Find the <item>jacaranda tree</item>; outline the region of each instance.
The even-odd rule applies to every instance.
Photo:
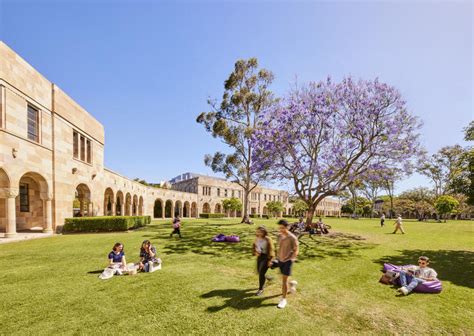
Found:
[[[419,151],[418,130],[422,123],[407,111],[406,104],[397,89],[377,80],[360,80],[356,81],[349,77],[336,84],[331,79],[295,88],[277,104],[270,107],[260,116],[261,126],[253,135],[254,155],[254,169],[270,171],[271,178],[292,180],[296,195],[307,203],[308,207],[306,222],[311,223],[316,207],[321,200],[328,196],[335,196],[362,176],[370,179],[370,172],[381,172],[395,168],[407,170]]]

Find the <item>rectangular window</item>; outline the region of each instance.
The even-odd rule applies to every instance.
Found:
[[[267,194],[264,194],[264,201],[268,200],[267,199]]]
[[[73,154],[74,158],[78,159],[79,157],[79,136],[77,132],[73,131]]]
[[[29,201],[28,184],[20,183],[20,188],[19,192],[20,200],[20,212],[29,212]]]
[[[228,191],[226,188],[224,191],[224,197],[227,197],[228,195]]]
[[[91,163],[91,141],[89,140],[88,139],[86,143],[87,145],[87,163]]]
[[[84,136],[81,135],[80,138],[80,159],[83,161],[85,161],[85,140]]]
[[[27,131],[28,139],[37,142],[39,142],[39,110],[28,104]]]
[[[217,196],[220,197],[220,188],[217,188]]]
[[[231,193],[231,194],[232,199],[235,195],[234,190],[232,190]]]

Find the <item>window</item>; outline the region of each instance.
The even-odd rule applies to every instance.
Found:
[[[89,140],[87,140],[86,145],[87,143],[87,148],[86,146],[87,152],[87,163],[91,163],[91,141]]]
[[[267,194],[264,194],[264,201],[268,200],[267,199]]]
[[[81,135],[80,138],[80,159],[83,161],[85,161],[85,137]]]
[[[28,188],[28,184],[20,183],[20,188],[19,192],[20,200],[20,212],[29,212],[29,199]]]
[[[203,186],[203,195],[205,195],[210,196],[211,194],[211,187]]]
[[[224,191],[224,197],[227,197],[228,195],[228,191],[226,188]]]
[[[239,189],[238,193],[238,197],[241,198],[242,197],[241,192]]]
[[[39,110],[30,105],[28,105],[28,116],[27,125],[28,139],[37,142],[39,142]]]
[[[74,158],[78,159],[79,153],[79,136],[77,132],[75,131],[73,131],[73,154]]]
[[[232,199],[235,195],[234,190],[232,190],[231,193],[231,194]]]
[[[217,196],[220,197],[220,188],[217,188]]]

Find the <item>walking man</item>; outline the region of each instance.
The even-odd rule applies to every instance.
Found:
[[[277,307],[281,309],[285,308],[287,301],[286,299],[288,291],[288,279],[291,274],[293,264],[298,254],[298,241],[295,235],[293,235],[288,229],[290,224],[285,220],[281,220],[278,222],[279,226],[278,251],[278,266],[280,269],[282,276],[282,297]],[[296,292],[296,281],[291,281],[291,291],[292,293]]]
[[[382,227],[384,227],[385,218],[385,214],[383,213],[380,219],[381,228]]]
[[[398,230],[400,230],[402,234],[406,234],[405,233],[402,226],[402,219],[401,215],[398,215],[398,216],[394,224],[395,224],[395,229],[393,233],[394,234],[396,234]]]

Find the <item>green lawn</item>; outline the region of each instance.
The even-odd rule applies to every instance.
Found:
[[[185,220],[182,239],[168,237],[172,229],[169,222],[158,221],[143,230],[127,233],[69,235],[0,245],[0,335],[21,334],[42,335],[65,334],[125,334],[182,335],[263,334],[282,335],[345,334],[473,334],[474,270],[474,226],[472,221],[436,223],[405,222],[406,234],[389,235],[394,226],[388,220],[385,228],[380,228],[377,220],[327,219],[337,234],[330,237],[303,238],[299,260],[294,267],[294,277],[298,282],[298,293],[289,296],[287,308],[279,311],[276,307],[280,290],[279,276],[276,270],[268,272],[278,276],[266,289],[263,297],[254,296],[258,282],[251,246],[256,225],[243,225],[234,220]],[[406,297],[397,297],[395,289],[378,283],[382,262],[401,264],[414,263],[419,255],[429,256],[445,287],[441,294],[413,294]],[[151,274],[117,277],[104,281],[97,278],[106,263],[106,257],[116,240],[124,243],[128,261],[137,261],[140,242],[151,238],[163,260],[163,269]],[[211,236],[220,232],[239,234],[243,240],[237,244],[210,243]],[[275,228],[275,220],[257,220],[256,222]]]

